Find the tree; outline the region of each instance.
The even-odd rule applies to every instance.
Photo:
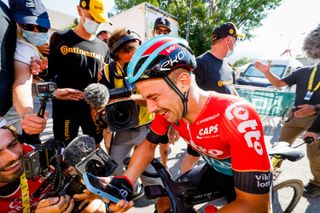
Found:
[[[233,63],[232,67],[237,68],[251,62],[253,60],[251,59],[246,57],[242,57],[236,61],[237,62]]]
[[[210,48],[211,38],[211,34],[214,27],[219,25],[224,22],[232,22],[246,34],[246,39],[251,38],[252,36],[251,31],[261,25],[261,21],[266,17],[268,12],[280,5],[281,0],[193,0],[190,21],[190,27],[189,42],[190,46],[196,55],[198,55],[204,52]],[[180,25],[179,35],[184,38],[186,37],[189,11],[190,0],[115,0],[116,9],[117,13],[123,11],[143,2],[147,2],[177,17]]]

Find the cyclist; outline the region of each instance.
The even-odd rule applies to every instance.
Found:
[[[145,139],[135,150],[128,168],[123,177],[113,177],[110,183],[126,191],[130,195],[132,191],[132,185],[154,157],[155,147],[165,138],[168,127],[172,124],[184,140],[202,155],[208,165],[206,172],[202,174],[199,188],[206,188],[214,191],[219,190],[227,196],[229,203],[221,208],[226,212],[253,212],[270,212],[270,189],[272,178],[269,159],[264,142],[262,126],[259,116],[252,106],[242,98],[210,91],[203,91],[197,85],[191,72],[196,66],[195,58],[186,41],[180,38],[168,36],[159,36],[146,42],[137,50],[128,66],[127,74],[130,83],[136,83],[137,88],[146,100],[149,112],[157,113],[150,127],[150,131]],[[109,208],[114,211],[123,211],[131,206],[133,202],[126,202],[122,200],[117,204],[110,204]]]

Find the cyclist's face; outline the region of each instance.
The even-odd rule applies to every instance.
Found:
[[[168,85],[163,79],[151,79],[143,81],[137,83],[137,88],[141,94],[147,102],[147,108],[150,113],[156,113],[163,116],[168,122],[174,122],[180,119],[181,117],[183,107],[182,106],[182,102],[180,98]]]
[[[0,129],[0,183],[0,187],[16,180],[21,174],[23,169],[22,164],[23,150],[21,145],[8,129]]]

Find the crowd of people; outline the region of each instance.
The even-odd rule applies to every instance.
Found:
[[[105,13],[103,0],[80,0],[77,7],[79,22],[75,28],[66,31],[53,33],[49,39],[48,32],[50,28],[49,16],[41,0],[9,0],[9,7],[0,0],[1,71],[0,75],[0,202],[4,212],[72,212],[74,208],[86,212],[124,212],[133,206],[133,201],[143,195],[143,186],[161,184],[160,179],[145,177],[142,172],[150,169],[150,163],[155,155],[155,150],[159,144],[161,162],[166,167],[171,144],[181,137],[187,144],[188,148],[182,163],[181,171],[186,174],[185,179],[200,157],[205,161],[206,168],[202,173],[199,189],[219,190],[227,199],[227,205],[212,211],[239,212],[272,212],[270,198],[272,183],[271,167],[264,139],[263,126],[258,114],[251,104],[238,96],[236,90],[232,87],[234,76],[233,70],[225,59],[232,54],[238,39],[245,37],[232,22],[225,22],[213,29],[210,50],[196,58],[185,39],[171,36],[172,27],[169,18],[159,17],[154,21],[153,38],[143,42],[139,35],[130,29],[118,28],[111,32],[108,27],[111,23]],[[125,199],[115,203],[102,199],[85,189],[82,194],[55,196],[47,199],[46,195],[54,185],[41,186],[47,180],[39,177],[27,179],[22,163],[24,155],[35,149],[34,145],[41,143],[38,135],[44,130],[48,117],[48,111],[41,118],[33,107],[34,96],[31,84],[45,81],[56,82],[57,87],[52,100],[53,137],[67,145],[79,134],[80,126],[83,133],[93,137],[98,147],[103,143],[109,155],[118,165],[113,177],[101,177],[107,184],[109,183],[122,191]],[[297,85],[295,103],[296,107],[290,112],[288,120],[281,129],[279,140],[292,144],[300,134],[306,131],[304,137],[312,137],[315,141],[306,148],[313,178],[305,187],[304,196],[320,197],[320,146],[319,127],[320,119],[319,64],[299,69],[283,79],[278,79],[270,70],[271,61],[268,65],[256,61],[256,68],[261,71],[272,84],[277,87]],[[105,116],[105,105],[131,99],[137,107],[138,117],[137,125],[128,129],[112,132],[108,125],[101,125],[101,115]],[[110,90],[124,87],[128,83],[137,87],[129,97],[113,98],[100,105],[88,104],[85,95],[85,89],[97,83]],[[304,49],[310,58],[320,59],[320,25],[305,38]],[[155,212],[170,212],[170,202],[166,196],[155,200]],[[131,160],[127,169],[122,161],[130,155]]]

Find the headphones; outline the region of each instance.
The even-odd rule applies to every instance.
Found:
[[[141,45],[141,39],[139,35],[135,32],[130,30],[128,30],[126,35],[122,37],[110,47],[111,54],[114,55],[114,54],[118,48],[119,48],[124,44],[130,41],[134,41],[137,40],[139,41],[139,45]]]

